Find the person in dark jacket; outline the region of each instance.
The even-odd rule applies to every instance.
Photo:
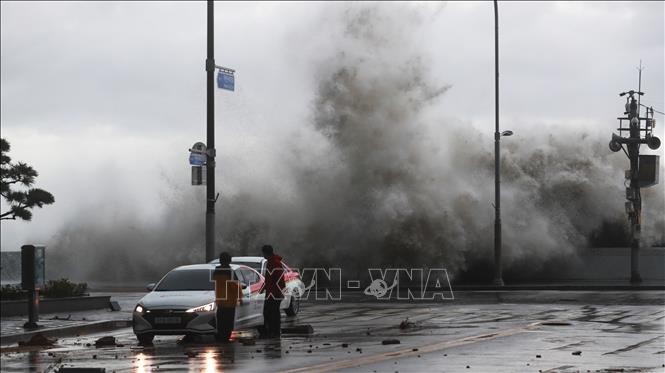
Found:
[[[265,277],[265,281],[260,292],[266,292],[263,312],[264,318],[264,326],[265,336],[269,338],[279,338],[281,333],[281,323],[280,306],[284,297],[283,290],[285,287],[285,282],[283,277],[284,273],[282,262],[282,257],[274,253],[272,246],[265,244],[262,248],[263,255],[267,262]]]

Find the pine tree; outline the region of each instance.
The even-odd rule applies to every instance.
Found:
[[[15,220],[18,218],[26,221],[30,221],[32,217],[31,209],[54,203],[54,198],[52,194],[42,189],[36,188],[29,188],[33,185],[38,174],[31,166],[23,162],[11,163],[11,159],[7,154],[10,149],[10,145],[8,141],[0,137],[0,193],[9,206],[9,210],[5,212],[0,213],[0,220]],[[29,189],[23,190],[11,189],[20,185]]]

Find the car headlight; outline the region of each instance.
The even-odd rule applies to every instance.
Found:
[[[144,307],[139,304],[139,305],[136,306],[134,311],[138,313],[144,313],[145,310]]]
[[[189,309],[184,312],[190,313],[197,312],[210,312],[216,309],[215,301],[207,304]]]

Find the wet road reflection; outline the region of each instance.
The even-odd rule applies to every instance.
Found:
[[[136,355],[136,363],[135,368],[137,373],[146,373],[151,371],[150,366],[151,365],[149,359],[146,354],[145,354],[141,352]]]
[[[644,292],[637,301],[627,293],[565,295],[566,302],[560,301],[564,295],[550,293],[546,302],[542,299],[546,294],[532,297],[540,302],[518,303],[492,303],[487,296],[484,302],[448,302],[440,304],[375,303],[308,304],[297,318],[284,320],[284,325],[308,323],[314,327],[315,335],[286,335],[280,340],[257,339],[252,330],[233,334],[232,343],[218,343],[211,337],[188,339],[177,336],[157,336],[151,346],[139,346],[130,327],[93,335],[59,339],[53,348],[26,350],[2,348],[2,372],[22,372],[27,371],[54,372],[63,367],[90,368],[103,367],[108,372],[141,372],[170,371],[177,372],[280,371],[300,368],[307,370],[317,364],[334,364],[362,360],[362,367],[353,367],[351,371],[394,371],[393,366],[399,365],[402,371],[425,371],[434,366],[446,366],[449,371],[466,371],[467,364],[478,371],[522,371],[525,366],[545,370],[571,365],[571,370],[624,369],[661,369],[665,336],[665,294],[659,292],[650,297]],[[487,334],[495,334],[534,322],[548,322],[542,326],[524,333],[503,337],[481,339],[466,345],[428,353],[426,346]],[[94,340],[106,335],[115,336],[117,346],[94,348]],[[402,349],[410,353],[401,358],[393,358],[391,354]],[[401,330],[400,323],[407,317],[414,326]],[[383,345],[382,340],[397,339],[399,344]],[[380,355],[391,356],[382,363],[375,358]],[[601,298],[599,302],[587,302],[590,296]],[[579,350],[582,355],[571,355]]]
[[[215,373],[219,371],[221,371],[221,369],[218,370],[217,362],[215,358],[215,353],[213,350],[209,350],[205,352],[205,372],[208,373]],[[190,366],[190,371],[195,367]]]

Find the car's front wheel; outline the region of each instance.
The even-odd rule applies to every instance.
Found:
[[[300,298],[293,295],[292,294],[291,299],[289,305],[285,310],[286,315],[291,316],[295,316],[298,314],[300,306]]]
[[[137,334],[136,336],[139,342],[139,344],[143,345],[147,345],[152,344],[152,342],[154,338],[154,334],[150,333],[146,333],[142,334]]]

